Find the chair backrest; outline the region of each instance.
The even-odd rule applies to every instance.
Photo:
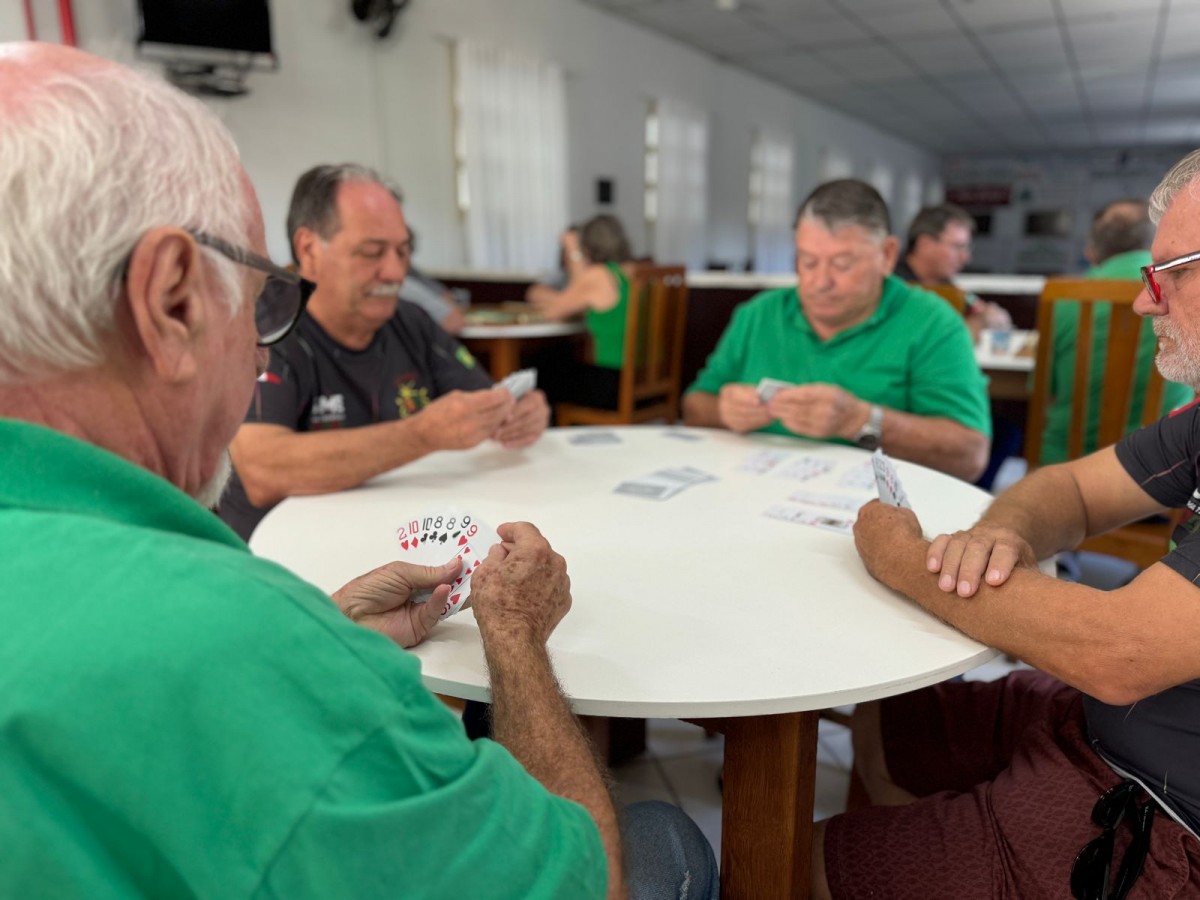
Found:
[[[634,266],[630,279],[623,362],[620,379],[618,410],[623,420],[633,421],[649,406],[673,421],[678,413],[688,288],[685,267],[639,263]]]
[[[938,295],[948,302],[955,310],[961,314],[965,312],[967,304],[967,295],[963,290],[948,282],[933,283],[929,282],[921,282],[920,287],[925,290]]]
[[[1042,455],[1042,444],[1052,385],[1051,376],[1054,357],[1054,317],[1056,305],[1065,301],[1078,303],[1079,316],[1066,458],[1071,459],[1084,455],[1091,376],[1096,361],[1092,358],[1097,309],[1103,306],[1110,310],[1099,405],[1097,447],[1112,445],[1124,435],[1134,400],[1132,389],[1141,331],[1152,326],[1133,311],[1133,302],[1142,289],[1142,283],[1137,280],[1047,279],[1038,308],[1038,343],[1034,382],[1027,421],[1025,455],[1031,466],[1035,466]],[[1145,392],[1140,419],[1142,425],[1155,421],[1160,415],[1164,381],[1156,367],[1151,366]]]

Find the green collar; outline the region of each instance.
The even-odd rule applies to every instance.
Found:
[[[865,320],[837,333],[826,341],[822,341],[816,334],[804,313],[800,303],[798,285],[791,293],[789,299],[793,305],[792,322],[799,329],[807,334],[813,341],[829,346],[852,339],[856,335],[875,328],[890,317],[906,287],[905,283],[895,276],[891,275],[884,278],[880,299],[871,315]]]
[[[0,508],[17,508],[89,516],[162,531],[179,533],[228,545],[246,551],[246,545],[221,520],[164,479],[108,451],[40,425],[0,417],[0,456],[5,460],[0,472]]]

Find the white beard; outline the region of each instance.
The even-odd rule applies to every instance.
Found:
[[[1158,317],[1153,320],[1153,325],[1156,336],[1167,339],[1165,350],[1162,340],[1155,359],[1157,367],[1166,380],[1187,385],[1195,390],[1200,390],[1200,347],[1194,347],[1184,338],[1176,324],[1168,317]]]
[[[232,465],[229,450],[224,450],[219,458],[217,468],[213,475],[193,496],[195,500],[207,509],[212,509],[216,507],[225,489],[232,474]]]

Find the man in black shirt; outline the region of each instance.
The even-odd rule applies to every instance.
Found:
[[[1131,897],[1200,897],[1200,518],[1190,517],[1200,510],[1200,405],[1194,404],[1085,458],[1039,469],[999,497],[973,528],[927,542],[912,511],[871,502],[860,511],[854,534],[868,572],[965,633],[1036,666],[987,685],[960,681],[857,708],[854,725],[856,769],[876,806],[818,823],[814,840],[814,896],[821,897],[1124,897],[1136,880]],[[1175,165],[1150,199],[1151,217],[1159,226],[1136,309],[1152,319],[1160,343],[1156,363],[1167,379],[1200,386],[1200,150]],[[1170,508],[1183,509],[1187,518],[1174,534],[1177,547],[1123,588],[1105,592],[1043,576],[1035,564],[1086,537]]]
[[[352,165],[316,167],[299,178],[287,217],[293,255],[301,274],[318,285],[294,333],[272,351],[269,369],[260,379],[245,422],[230,447],[236,474],[220,504],[220,514],[245,540],[272,505],[290,495],[341,491],[435,451],[471,448],[490,438],[515,449],[535,442],[547,426],[550,411],[543,394],[535,389],[516,401],[504,388],[496,388],[469,353],[417,306],[398,302],[399,290],[409,268],[411,241],[397,191],[371,170]]]

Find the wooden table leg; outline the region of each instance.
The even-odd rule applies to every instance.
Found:
[[[769,898],[808,898],[810,894],[810,873],[817,736],[819,711],[720,720],[725,736],[722,822],[721,893],[723,900],[765,900]]]
[[[498,382],[521,367],[520,358],[520,339],[508,338],[498,338],[493,341],[490,358],[490,373],[493,381]]]

